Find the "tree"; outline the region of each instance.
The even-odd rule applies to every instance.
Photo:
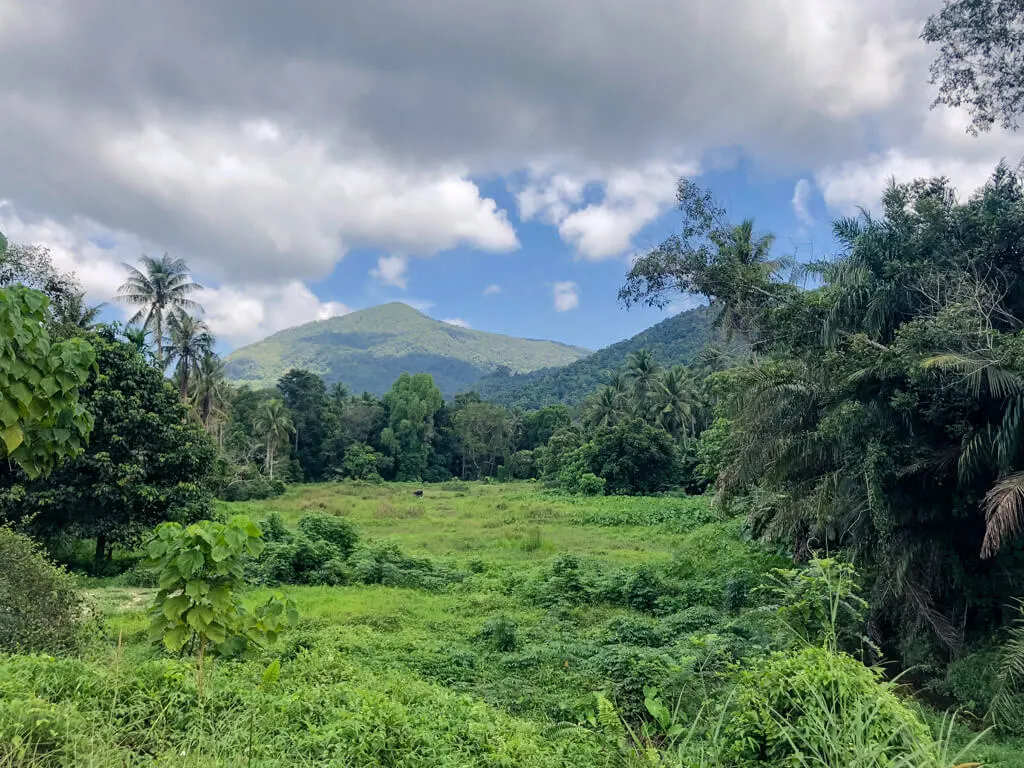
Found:
[[[929,17],[921,35],[926,42],[939,45],[939,54],[931,66],[931,83],[939,83],[940,89],[933,106],[966,107],[973,120],[968,130],[974,134],[988,130],[997,122],[1005,129],[1016,129],[1024,103],[1024,5],[1006,0],[945,0],[942,11]]]
[[[460,477],[463,479],[494,475],[498,462],[508,456],[511,438],[509,414],[502,408],[487,402],[470,403],[456,411],[453,422],[456,439],[457,455],[461,465]]]
[[[55,309],[54,320],[59,330],[60,335],[67,337],[74,336],[93,329],[102,310],[106,305],[104,303],[89,306],[86,302],[86,294],[82,291],[74,291]]]
[[[182,259],[172,259],[165,253],[159,261],[145,255],[139,259],[140,269],[127,264],[128,277],[119,290],[120,299],[125,303],[140,307],[129,323],[141,323],[142,327],[152,331],[155,339],[157,364],[162,365],[164,361],[163,350],[165,323],[169,312],[196,312],[201,310],[201,306],[189,297],[204,287],[192,280],[186,262]]]
[[[627,307],[640,303],[664,308],[676,292],[704,295],[718,311],[716,324],[724,329],[728,340],[736,334],[757,346],[758,319],[763,311],[784,301],[796,290],[794,286],[778,279],[791,260],[772,257],[771,251],[774,240],[770,234],[755,236],[753,219],[748,219],[737,225],[730,224],[724,211],[713,202],[710,194],[687,178],[678,182],[677,197],[683,219],[682,234],[672,236],[634,263],[618,296]]]
[[[403,373],[394,383],[391,389],[383,398],[388,412],[388,427],[382,432],[381,441],[395,461],[396,480],[418,480],[422,478],[428,464],[434,416],[443,404],[443,396],[429,374],[414,374]]]
[[[603,386],[595,394],[586,405],[584,411],[584,422],[591,427],[614,426],[627,414],[627,398],[612,386]]]
[[[175,363],[175,375],[177,379],[182,402],[188,402],[190,384],[197,371],[200,360],[212,350],[213,338],[208,327],[204,321],[184,312],[172,312],[167,319],[168,335],[168,343],[166,361],[168,365]]]
[[[662,428],[674,437],[678,437],[690,431],[695,423],[695,414],[699,406],[699,396],[691,376],[683,366],[675,366],[664,373],[658,380],[654,389],[650,395],[654,424]]]
[[[625,375],[632,385],[632,407],[633,415],[639,418],[646,418],[648,412],[650,395],[655,389],[661,374],[661,367],[648,350],[642,349],[630,354],[628,359]]]
[[[288,437],[294,430],[293,422],[289,413],[283,402],[278,399],[264,401],[256,412],[254,423],[255,434],[263,440],[265,447],[265,467],[269,477],[273,479],[274,463],[276,451],[282,444],[287,445]]]
[[[0,289],[0,457],[10,458],[28,477],[37,477],[49,471],[60,459],[77,455],[83,450],[93,424],[92,417],[81,400],[80,393],[95,362],[95,351],[86,341],[74,339],[55,344],[51,343],[47,329],[49,318],[47,297],[40,292],[21,286]]]
[[[599,428],[593,438],[592,472],[606,481],[605,489],[607,493],[645,494],[665,490],[677,481],[677,449],[670,435],[662,429],[653,427],[639,420],[634,419],[615,426]]]
[[[208,432],[212,434],[216,432],[218,436],[218,446],[223,449],[223,425],[227,418],[231,403],[231,388],[226,379],[224,362],[212,350],[205,350],[195,369],[195,387],[193,393],[193,406],[201,422]]]
[[[570,425],[572,420],[569,409],[563,405],[551,405],[527,413],[523,420],[523,432],[519,442],[519,448],[530,450],[540,446],[546,445],[552,434],[559,429]]]
[[[294,457],[298,462],[304,480],[308,482],[322,480],[326,477],[328,472],[326,448],[328,440],[340,431],[337,411],[332,411],[324,382],[320,376],[307,370],[293,369],[280,378],[276,386],[291,415],[294,428]]]
[[[48,297],[50,310],[59,319],[64,313],[66,305],[74,302],[81,293],[79,286],[73,275],[63,273],[54,268],[48,247],[36,245],[28,246],[11,243],[0,233],[0,287],[19,285],[39,291]]]
[[[102,559],[112,544],[131,545],[158,523],[169,520],[188,521],[208,512],[209,496],[203,485],[213,463],[214,449],[205,431],[188,418],[188,411],[168,381],[133,346],[117,339],[114,327],[102,326],[87,339],[95,352],[96,363],[80,391],[80,402],[94,421],[86,451],[60,463],[46,479],[33,479],[15,473],[3,477],[0,508],[6,517],[27,523],[31,531],[44,536],[60,532],[97,540],[96,557]]]

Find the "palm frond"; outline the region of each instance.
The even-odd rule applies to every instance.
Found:
[[[981,551],[981,558],[990,558],[997,554],[1006,541],[1024,532],[1024,472],[1018,472],[1000,479],[985,496],[984,505],[986,529]]]

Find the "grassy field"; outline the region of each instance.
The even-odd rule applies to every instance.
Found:
[[[11,741],[42,729],[47,737],[20,756],[9,748],[0,766],[45,765],[108,766],[599,766],[623,764],[625,758],[600,727],[595,692],[602,690],[628,719],[644,715],[645,687],[677,692],[680,722],[692,721],[720,673],[780,642],[778,631],[748,598],[750,588],[785,560],[743,540],[738,523],[716,520],[704,498],[571,498],[546,494],[532,484],[449,484],[414,491],[420,486],[343,484],[297,487],[271,501],[225,504],[222,511],[263,520],[273,511],[292,529],[305,514],[340,515],[357,525],[367,551],[397,552],[378,584],[280,587],[298,603],[301,621],[259,657],[244,661],[215,660],[200,681],[190,659],[169,658],[146,640],[147,610],[155,591],[130,574],[114,579],[86,581],[104,621],[103,639],[80,659],[0,659],[0,737]],[[978,750],[979,757],[1004,768],[1024,767],[1017,745],[992,743]],[[273,590],[255,588],[253,598]]]

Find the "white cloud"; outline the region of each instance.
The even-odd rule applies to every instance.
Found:
[[[457,318],[446,318],[441,322],[455,326],[466,329],[470,329],[472,326],[465,319]]]
[[[489,296],[499,294],[502,292],[500,285],[496,284],[490,284],[483,289],[482,296]]]
[[[12,242],[29,245],[42,245],[49,249],[54,266],[61,271],[76,274],[91,303],[107,302],[127,319],[135,310],[117,302],[117,290],[127,275],[122,262],[134,264],[142,252],[157,255],[151,246],[126,233],[108,230],[94,222],[80,218],[64,224],[49,218],[21,217],[9,203],[0,202],[0,228]],[[257,340],[284,328],[349,312],[349,308],[340,302],[322,301],[297,279],[271,284],[224,284],[201,291],[194,297],[205,308],[204,316],[218,340],[232,347]]]
[[[553,299],[554,309],[559,312],[563,312],[572,310],[578,307],[580,290],[578,285],[572,281],[558,281],[553,284]]]
[[[805,178],[801,178],[796,182],[791,203],[792,207],[797,218],[801,223],[807,226],[813,226],[814,222],[814,218],[810,213],[808,208],[811,191],[811,182]]]
[[[563,174],[532,178],[530,182],[518,195],[520,215],[524,220],[534,217],[556,225],[562,240],[573,246],[579,258],[596,261],[623,256],[634,248],[632,240],[637,233],[668,210],[675,199],[676,183],[680,176],[696,174],[697,166],[677,163],[650,162],[638,168],[619,168],[599,174],[594,172],[575,179]],[[590,184],[603,190],[603,200],[581,207],[583,191]]]
[[[383,256],[378,258],[377,266],[370,270],[370,274],[383,284],[405,289],[408,283],[407,274],[408,261],[404,256],[396,255],[392,256]]]
[[[188,226],[201,239],[186,244],[220,266],[243,265],[251,277],[318,277],[327,274],[351,246],[371,246],[397,249],[415,255],[428,255],[463,244],[486,250],[503,251],[519,247],[515,232],[493,200],[482,198],[476,185],[455,169],[426,172],[402,168],[368,154],[337,149],[324,141],[262,120],[235,123],[153,121],[139,129],[129,129],[104,137],[99,148],[106,170],[131,194],[161,208],[168,229]],[[219,248],[215,255],[208,250],[214,242]]]
[[[281,284],[238,287],[225,286],[205,290],[196,297],[205,307],[205,319],[216,336],[234,346],[259,340],[285,328],[349,313],[351,309],[342,303],[331,301],[323,302],[298,280]]]

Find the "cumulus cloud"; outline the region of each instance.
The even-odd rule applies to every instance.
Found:
[[[127,233],[107,229],[91,220],[79,218],[65,224],[48,217],[22,218],[8,202],[0,202],[0,228],[12,242],[46,247],[56,268],[77,277],[91,303],[107,302],[126,319],[136,310],[117,302],[117,290],[126,277],[125,263],[134,264],[142,252],[158,255],[151,245]],[[349,312],[348,306],[334,301],[322,301],[297,279],[271,284],[224,284],[217,287],[208,287],[194,296],[204,309],[204,317],[218,340],[232,347],[255,341],[284,328]]]
[[[484,288],[482,293],[484,297],[499,294],[502,292],[500,285],[496,284],[490,284]]]
[[[801,178],[796,182],[791,203],[792,207],[797,218],[801,223],[807,226],[813,226],[814,222],[814,218],[810,213],[808,208],[811,191],[811,182],[805,178]]]
[[[579,287],[574,281],[558,281],[553,284],[553,305],[555,310],[559,312],[563,312],[572,310],[578,307],[580,299],[579,297],[580,291]]]
[[[470,329],[472,327],[469,322],[461,318],[454,317],[456,318],[447,318],[441,321],[447,324],[455,326],[466,329]]]
[[[86,221],[184,257],[216,281],[273,284],[324,277],[351,248],[368,247],[415,257],[462,246],[491,251],[516,249],[518,238],[504,211],[481,191],[479,179],[528,178],[525,186],[512,184],[520,217],[550,223],[582,259],[599,260],[628,254],[638,233],[670,205],[680,156],[701,162],[721,148],[740,148],[756,162],[774,170],[809,169],[829,207],[843,209],[877,194],[886,174],[936,170],[971,185],[1001,157],[1018,160],[1021,142],[996,133],[967,144],[961,119],[953,110],[928,111],[927,63],[934,54],[917,37],[935,0],[806,0],[693,2],[578,0],[545,3],[523,0],[283,4],[254,0],[111,3],[107,0],[56,0],[28,3],[0,0],[0,95],[6,108],[0,126],[0,180],[19,211],[38,211],[58,222]],[[79,249],[91,269],[97,286],[108,280],[103,255]]]
[[[573,246],[579,258],[596,261],[623,256],[633,249],[633,237],[644,227],[666,212],[675,200],[676,182],[680,176],[696,174],[699,168],[694,164],[651,162],[639,168],[620,168],[576,178],[560,174],[533,178],[517,195],[520,217],[525,220],[534,217],[556,225],[562,240]],[[589,184],[603,190],[602,200],[582,206],[583,191]]]
[[[402,256],[383,256],[378,258],[377,266],[370,270],[370,274],[383,284],[405,289],[408,283],[407,274],[408,260]]]

